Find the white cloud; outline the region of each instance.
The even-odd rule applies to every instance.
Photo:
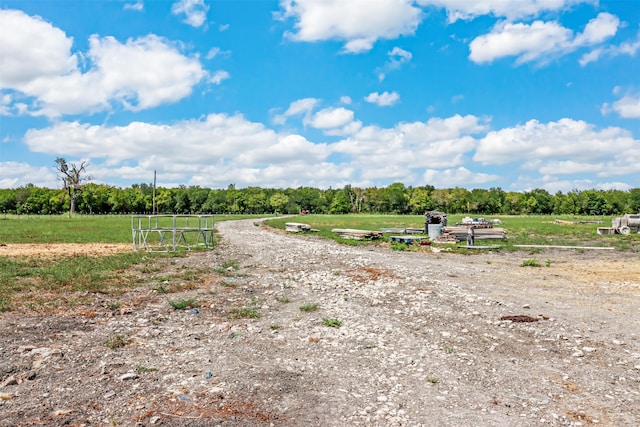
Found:
[[[446,168],[461,166],[465,160],[465,155],[474,149],[477,142],[471,135],[483,132],[488,128],[475,116],[462,116],[456,115],[448,118],[433,118],[425,122],[400,123],[393,128],[386,129],[375,126],[366,126],[346,139],[330,145],[331,151],[350,157],[353,166],[359,169],[370,171],[370,178],[384,170],[390,171],[390,165],[396,165],[402,169],[413,169],[441,167]]]
[[[175,15],[179,15],[184,14],[185,16],[184,22],[194,27],[200,27],[205,23],[209,7],[204,0],[179,0],[172,5],[172,13]]]
[[[309,123],[312,127],[322,129],[342,127],[353,121],[354,117],[353,111],[340,107],[338,108],[326,108],[319,111],[312,116]]]
[[[282,10],[276,17],[283,20],[290,18],[295,20],[295,32],[289,32],[285,35],[290,39],[296,41],[314,42],[328,40],[337,40],[346,41],[342,51],[348,53],[358,53],[370,50],[375,42],[380,39],[394,39],[400,36],[413,34],[420,23],[423,16],[421,9],[414,6],[410,0],[280,0],[280,6]]]
[[[307,122],[312,127],[322,130],[324,134],[336,136],[349,135],[356,133],[362,126],[362,122],[354,120],[354,115],[353,111],[340,107],[336,108],[330,107],[319,111],[309,118]]]
[[[352,99],[348,96],[341,96],[340,99],[340,103],[347,105],[350,105],[352,103]]]
[[[599,43],[615,34],[619,25],[619,19],[613,15],[606,13],[601,13],[586,25],[584,32],[574,36],[572,31],[556,22],[535,21],[530,24],[503,21],[496,24],[490,33],[476,38],[470,43],[470,53],[469,58],[475,63],[489,63],[500,58],[513,56],[517,57],[516,63],[520,64],[533,61],[546,62],[556,56],[567,54],[581,47]]]
[[[364,98],[367,102],[375,104],[379,106],[391,106],[395,104],[399,101],[400,97],[397,92],[388,92],[386,91],[382,93],[373,92],[368,95]]]
[[[231,55],[231,51],[223,51],[221,48],[217,47],[212,47],[208,52],[205,57],[206,57],[206,59],[210,60],[219,56],[224,57],[228,57]]]
[[[500,164],[524,162],[523,169],[537,170],[548,175],[594,173],[599,176],[612,176],[637,173],[637,166],[640,162],[640,140],[635,140],[629,131],[615,127],[610,127],[597,131],[594,125],[571,119],[562,119],[556,122],[541,123],[536,120],[531,120],[520,126],[489,132],[479,143],[473,160],[486,164],[500,165]]]
[[[137,0],[137,2],[135,3],[125,3],[123,7],[124,10],[128,10],[141,11],[144,9],[144,4],[143,0]]]
[[[53,166],[49,168],[45,167],[36,167],[27,163],[19,162],[10,161],[6,162],[0,162],[0,171],[3,171],[0,175],[0,188],[16,188],[30,183],[36,186],[50,188],[56,188],[60,185]]]
[[[602,111],[604,115],[612,111],[616,113],[623,118],[637,119],[640,118],[640,94],[628,94],[610,105],[607,103],[603,104]],[[614,90],[614,94],[618,91]]]
[[[12,88],[21,87],[31,82],[35,79],[60,76],[71,72],[77,69],[77,57],[70,52],[74,40],[66,36],[64,32],[38,17],[32,17],[21,11],[13,10],[0,10],[0,50],[2,54],[2,60],[0,60],[0,88]]]
[[[590,63],[598,60],[603,57],[608,57],[613,58],[622,55],[626,55],[634,57],[640,48],[640,36],[636,36],[636,39],[632,41],[627,41],[617,45],[603,47],[599,47],[591,51],[584,54],[579,61],[581,66],[585,66]]]
[[[206,77],[207,73],[203,69],[198,59],[185,56],[176,48],[160,37],[153,35],[127,40],[124,44],[111,37],[100,38],[96,35],[90,37],[86,68],[84,72],[78,67],[77,55],[71,53],[72,39],[66,37],[63,32],[38,18],[29,16],[21,12],[8,10],[0,12],[0,26],[12,30],[0,32],[0,49],[3,53],[3,59],[0,63],[0,88],[14,91],[22,96],[14,98],[15,104],[8,107],[25,114],[44,115],[54,117],[66,114],[90,113],[109,109],[116,105],[135,111],[177,101],[191,94],[192,88]],[[23,109],[18,103],[19,98],[28,107]]]
[[[109,181],[110,177],[121,179],[118,174],[126,173],[133,177],[143,177],[156,168],[161,176],[179,183],[194,182],[207,182],[207,186],[224,185],[226,179],[233,176],[233,182],[248,185],[253,184],[268,185],[275,184],[262,178],[269,168],[287,167],[296,161],[307,173],[300,178],[305,182],[312,177],[319,164],[324,162],[329,153],[326,144],[313,144],[300,135],[278,134],[259,123],[251,122],[239,115],[212,114],[200,120],[188,120],[169,125],[160,125],[138,122],[133,122],[125,126],[102,126],[85,124],[77,122],[62,122],[45,129],[27,131],[23,139],[32,152],[79,157],[91,158],[92,172],[98,181]],[[240,171],[247,171],[246,176]]]
[[[223,80],[230,78],[230,74],[226,71],[222,70],[218,70],[220,71],[216,71],[209,79],[209,83],[210,82],[217,85],[221,84]]]
[[[460,19],[465,20],[470,20],[483,15],[492,15],[498,17],[505,17],[510,20],[537,16],[543,12],[566,9],[576,4],[583,3],[597,3],[597,0],[417,0],[417,3],[424,6],[432,6],[446,8],[449,22],[454,22]]]
[[[453,169],[446,169],[442,170],[430,169],[426,169],[422,177],[424,183],[431,185],[437,188],[443,188],[462,187],[467,188],[499,180],[500,176],[491,174],[481,173],[475,173],[464,167],[460,167]]]
[[[283,114],[275,116],[273,120],[274,124],[284,124],[288,117],[304,114],[305,118],[305,122],[308,122],[311,112],[320,101],[319,99],[315,98],[304,98],[295,101],[291,103],[287,110]]]
[[[398,47],[394,47],[391,51],[387,52],[388,60],[382,68],[378,70],[378,77],[380,81],[384,80],[384,79],[388,73],[397,70],[404,64],[412,60],[412,53],[403,49]]]

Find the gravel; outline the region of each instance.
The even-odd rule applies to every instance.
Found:
[[[640,268],[636,259],[623,259],[617,254],[558,250],[533,253],[479,253],[471,255],[427,251],[413,252],[391,251],[387,244],[364,247],[345,246],[308,235],[292,235],[272,230],[255,220],[217,223],[223,241],[212,251],[166,260],[162,271],[140,271],[144,284],[120,295],[92,295],[92,303],[50,313],[12,312],[0,314],[0,425],[237,426],[633,426],[640,425]],[[177,311],[169,302],[194,297],[199,306]],[[539,259],[543,267],[521,267],[523,260]],[[174,284],[181,291],[170,294],[158,292]],[[197,272],[197,280],[185,280],[184,272]]]

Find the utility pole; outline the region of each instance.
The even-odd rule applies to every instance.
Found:
[[[156,170],[154,170],[153,192],[152,199],[152,214],[155,215],[157,214],[156,195]]]

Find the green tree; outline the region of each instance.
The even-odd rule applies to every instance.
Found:
[[[289,197],[285,194],[281,192],[277,192],[269,198],[269,205],[276,211],[280,213],[286,212],[289,201]]]

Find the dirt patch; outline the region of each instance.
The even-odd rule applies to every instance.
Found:
[[[158,266],[140,273],[140,285],[122,294],[87,294],[85,304],[41,314],[24,310],[0,314],[0,426],[64,425],[171,426],[307,426],[311,425],[352,426],[631,426],[640,425],[640,266],[632,254],[547,251],[532,254],[495,252],[470,255],[424,252],[397,252],[384,247],[351,247],[312,237],[272,232],[251,220],[217,224],[224,238],[214,250],[163,260]],[[196,303],[183,310],[174,309],[170,303],[193,298]],[[520,267],[524,260],[537,259],[541,267]],[[299,308],[306,304],[317,304],[317,310],[306,312]]]
[[[49,257],[72,256],[84,255],[91,256],[100,256],[130,251],[132,250],[132,245],[128,244],[78,243],[58,243],[54,244],[0,244],[0,256],[37,257]]]

